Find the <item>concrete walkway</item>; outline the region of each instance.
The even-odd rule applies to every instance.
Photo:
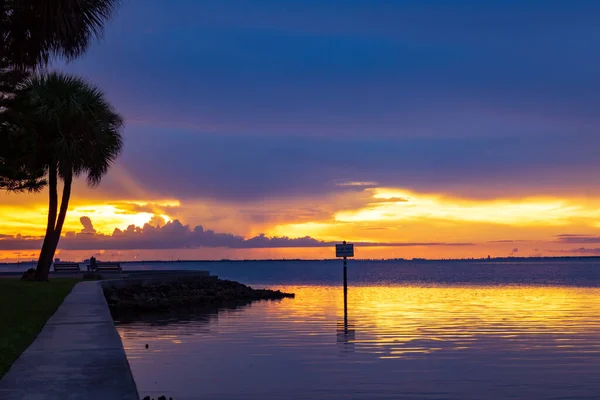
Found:
[[[45,326],[33,343],[19,358],[0,382],[0,399],[5,400],[21,399],[26,400],[67,399],[106,400],[110,399],[139,400],[137,389],[130,370],[120,337],[114,325],[99,282],[82,282],[77,284]]]

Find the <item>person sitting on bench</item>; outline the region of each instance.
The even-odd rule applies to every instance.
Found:
[[[93,255],[90,259],[90,264],[89,266],[91,271],[96,271],[97,269],[97,262],[95,257]]]

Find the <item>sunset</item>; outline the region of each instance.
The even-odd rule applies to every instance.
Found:
[[[0,0],[0,399],[238,400],[242,399],[415,400],[594,399],[600,392],[598,300],[600,293],[600,3],[596,0],[226,0]]]
[[[517,255],[594,255],[600,249],[589,236],[599,235],[600,190],[597,130],[595,76],[600,59],[585,46],[597,30],[590,2],[575,7],[489,4],[475,7],[460,6],[453,19],[444,18],[453,6],[393,5],[370,8],[371,20],[362,14],[367,6],[357,1],[339,11],[332,5],[313,3],[291,7],[264,3],[231,7],[203,2],[147,6],[142,14],[133,3],[126,2],[109,24],[101,41],[93,43],[84,57],[68,63],[58,60],[53,67],[97,81],[124,118],[124,152],[98,188],[87,189],[84,179],[76,180],[62,235],[86,231],[79,219],[88,216],[97,235],[112,235],[115,229],[153,227],[175,220],[192,230],[196,227],[250,239],[256,236],[299,238],[309,236],[317,241],[351,240],[386,245],[360,251],[359,258],[437,258],[502,257]],[[45,230],[46,194],[0,194],[0,260],[33,259]],[[331,254],[297,242],[296,249],[235,248],[199,242],[174,257],[183,259],[322,258]],[[118,259],[172,259],[172,248],[135,249],[88,239],[86,249],[61,240],[58,250],[63,258],[81,260],[101,250],[120,251]],[[560,240],[561,234],[585,237],[583,242]]]
[[[302,196],[275,196],[271,199],[246,201],[205,199],[161,199],[146,192],[147,197],[135,198],[103,198],[102,190],[77,187],[83,195],[71,203],[64,227],[64,238],[58,254],[67,259],[87,258],[91,254],[108,251],[119,259],[190,259],[331,258],[331,251],[324,244],[346,240],[364,243],[357,256],[363,258],[462,258],[481,257],[585,255],[600,254],[600,197],[533,195],[519,197],[469,198],[460,194],[419,192],[398,188],[379,187],[373,182],[359,185],[333,185],[327,192],[306,198]],[[5,261],[27,260],[34,257],[43,237],[47,208],[43,194],[36,195],[2,194],[3,203],[0,213],[4,223],[0,247]],[[198,226],[216,233],[209,237],[189,237]],[[270,241],[252,244],[251,239],[263,234]],[[128,237],[119,236],[120,231],[132,232]],[[170,239],[163,241],[161,232]]]

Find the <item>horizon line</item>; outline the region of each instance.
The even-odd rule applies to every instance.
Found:
[[[443,258],[439,259],[419,258],[350,258],[350,260],[361,261],[387,261],[410,262],[442,262],[465,261],[494,261],[517,260],[548,260],[571,259],[600,259],[600,256],[581,256],[572,255],[568,256],[515,256],[472,258]],[[342,257],[337,258],[310,259],[292,258],[251,259],[203,259],[151,260],[111,260],[105,262],[136,263],[178,263],[209,262],[265,262],[288,261],[317,262],[315,261],[342,261]],[[26,261],[0,261],[0,265],[15,264],[34,264],[38,261],[33,259]],[[84,259],[78,263],[85,263],[90,259]],[[60,262],[78,262],[76,261],[60,260]]]

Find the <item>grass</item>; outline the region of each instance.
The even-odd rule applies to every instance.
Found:
[[[26,282],[15,279],[0,279],[0,378],[6,373],[12,364],[33,341],[41,330],[46,322],[53,314],[78,281],[78,279],[60,278],[47,282]]]

